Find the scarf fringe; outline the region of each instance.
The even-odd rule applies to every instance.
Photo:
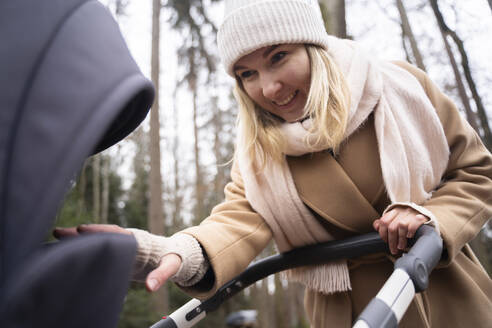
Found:
[[[339,292],[344,292],[352,290],[350,281],[347,263],[345,260],[335,262],[321,265],[306,267],[302,267],[288,270],[281,273],[281,277],[291,282],[301,283],[310,289],[327,295]]]

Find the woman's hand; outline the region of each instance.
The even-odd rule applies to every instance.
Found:
[[[157,290],[171,277],[178,272],[182,262],[181,257],[172,253],[163,256],[158,267],[152,271],[147,275],[145,284],[148,291],[152,292]],[[81,225],[76,227],[64,228],[56,228],[52,231],[55,238],[59,239],[76,236],[85,233],[119,233],[129,235],[133,234],[129,231],[116,225],[100,224],[90,224],[86,225]]]
[[[374,229],[378,232],[383,240],[388,243],[391,253],[395,255],[406,248],[407,244],[407,238],[412,238],[420,226],[429,220],[427,217],[410,207],[395,207],[382,216],[381,218],[374,221],[373,224]]]
[[[123,228],[116,225],[102,224],[83,224],[85,225],[80,225],[76,227],[64,228],[60,228],[58,227],[53,230],[53,236],[58,239],[63,239],[61,238],[76,236],[83,233],[119,233],[123,234],[132,235],[132,233]]]

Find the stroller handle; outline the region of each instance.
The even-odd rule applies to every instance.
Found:
[[[252,264],[242,273],[225,284],[211,297],[203,302],[193,299],[169,316],[154,324],[151,328],[186,328],[191,327],[206,316],[206,313],[214,311],[225,301],[252,284],[268,276],[285,270],[303,266],[327,263],[335,260],[355,258],[375,253],[390,252],[387,245],[376,232],[366,234],[337,241],[331,241],[319,244],[306,246],[265,258]],[[425,288],[428,275],[440,258],[442,250],[442,242],[439,236],[432,227],[423,225],[418,229],[415,238],[409,239],[410,252],[401,258],[406,258],[402,266],[402,271],[413,266],[412,261],[418,260],[419,265],[415,275],[422,281],[421,286]],[[425,271],[423,273],[420,263],[424,263]],[[434,245],[441,245],[440,248]]]
[[[416,237],[416,242],[409,251],[398,259],[394,264],[395,269],[393,273],[383,286],[377,295],[371,301],[362,312],[354,325],[355,328],[378,327],[392,328],[397,326],[411,302],[416,292],[421,292],[427,288],[429,276],[432,271],[440,260],[443,248],[443,243],[441,238],[435,229],[427,225],[423,225],[417,230]]]

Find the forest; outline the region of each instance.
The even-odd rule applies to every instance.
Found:
[[[219,63],[215,41],[223,0],[107,0],[103,2],[113,14],[139,66],[155,85],[156,99],[146,120],[136,131],[123,141],[102,153],[87,159],[79,174],[75,177],[56,218],[56,226],[66,227],[86,223],[106,223],[149,230],[153,233],[168,236],[187,226],[199,224],[224,197],[223,189],[229,178],[235,138],[236,107],[232,94],[232,79],[226,75]],[[319,0],[328,33],[341,37],[357,40],[385,59],[407,61],[425,71],[457,105],[465,118],[476,131],[488,149],[492,150],[491,114],[492,96],[492,67],[487,57],[492,51],[492,0],[417,0],[413,1],[395,0],[372,1],[366,0]],[[303,286],[288,283],[276,274],[250,287],[210,315],[197,327],[226,327],[226,317],[232,312],[245,309],[258,310],[257,327],[309,327],[303,309]],[[171,283],[154,294],[149,294],[141,283],[131,282],[118,328],[147,327],[185,303],[190,298]],[[471,244],[488,273],[492,273],[492,226],[489,221]],[[267,256],[276,252],[273,244],[259,256]]]

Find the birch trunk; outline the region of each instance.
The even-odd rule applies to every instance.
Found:
[[[179,156],[178,152],[179,146],[177,112],[175,105],[173,111],[174,113],[174,118],[173,131],[174,135],[173,140],[173,146],[172,151],[174,160],[173,164],[174,178],[173,203],[173,208],[172,227],[175,232],[181,227],[181,209],[182,203],[180,178]]]
[[[319,0],[320,7],[325,24],[325,27],[329,35],[330,34],[342,38],[347,38],[346,18],[345,7],[345,0]]]
[[[87,183],[86,172],[87,164],[87,160],[85,160],[80,175],[78,187],[79,197],[77,201],[77,217],[80,218],[86,207],[85,202],[85,196]]]
[[[193,120],[194,142],[194,152],[195,158],[194,162],[195,166],[195,197],[196,201],[193,220],[194,224],[198,224],[201,220],[203,215],[204,202],[203,187],[202,178],[203,180],[200,164],[200,158],[199,135],[199,131],[197,119],[198,114],[197,112],[196,77],[192,76],[190,79],[189,84],[192,93],[193,111]]]
[[[466,116],[469,123],[478,134],[479,131],[476,119],[476,115],[473,111],[471,107],[467,93],[454,55],[452,51],[451,47],[447,38],[447,34],[445,30],[440,22],[442,22],[442,16],[439,11],[435,0],[430,0],[432,8],[438,22],[439,29],[443,40],[444,44],[455,78],[460,98],[464,107]]]
[[[396,0],[396,4],[401,18],[402,38],[403,39],[407,38],[410,44],[412,50],[413,58],[415,59],[415,63],[418,67],[424,71],[426,70],[421,53],[419,49],[409,21],[407,13],[402,0]]]
[[[101,199],[102,203],[101,210],[101,221],[100,223],[104,224],[108,224],[109,201],[109,190],[110,160],[110,156],[106,156],[102,158],[102,195]]]
[[[93,187],[93,219],[95,223],[100,223],[100,173],[101,159],[100,154],[95,154],[92,159]]]
[[[160,64],[159,56],[160,34],[160,20],[161,4],[160,0],[153,0],[152,15],[152,35],[151,58],[151,78],[154,84],[155,90],[155,101],[151,109],[150,128],[150,182],[149,180],[150,195],[148,223],[149,231],[154,234],[164,235],[164,221],[162,197],[162,182],[160,166],[160,136],[159,105],[159,86]],[[167,285],[166,285],[152,295],[156,311],[160,313],[167,313],[169,308]]]

